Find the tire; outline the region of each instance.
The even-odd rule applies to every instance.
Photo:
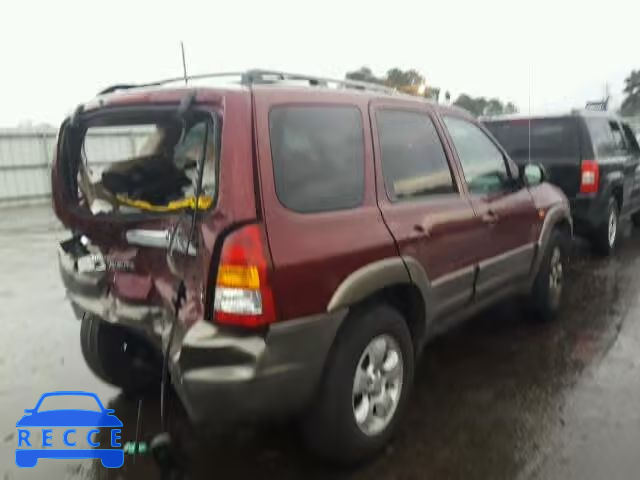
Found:
[[[635,212],[631,217],[632,222],[635,227],[640,227],[640,212]]]
[[[159,385],[161,372],[161,357],[148,343],[139,336],[120,326],[111,324],[95,316],[86,314],[81,321],[80,337],[82,353],[88,367],[98,378],[105,382],[120,388],[127,394],[133,394],[142,393]]]
[[[387,444],[394,432],[404,412],[413,382],[414,368],[414,354],[411,337],[405,320],[397,310],[385,304],[373,304],[354,311],[338,334],[326,366],[324,378],[314,402],[302,420],[302,431],[308,446],[313,453],[327,460],[342,464],[353,464],[372,456]],[[364,393],[354,393],[356,377],[361,379],[361,388]],[[387,373],[387,380],[377,373]]]
[[[601,227],[594,232],[593,241],[594,246],[597,252],[603,256],[607,256],[611,254],[617,245],[620,231],[619,226],[619,208],[616,200],[613,197],[609,199],[606,218]]]
[[[564,281],[566,269],[567,247],[567,240],[564,234],[556,228],[551,234],[542,258],[540,266],[533,285],[530,297],[530,306],[535,320],[546,322],[555,319],[560,306],[564,289]]]

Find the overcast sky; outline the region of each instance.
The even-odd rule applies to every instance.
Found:
[[[583,105],[586,100],[601,98],[607,81],[616,102],[620,101],[624,77],[634,68],[640,68],[640,2],[612,0],[458,1],[343,1],[265,0],[256,2],[219,0],[202,2],[121,0],[72,2],[61,0],[36,2],[23,0],[4,5],[0,30],[0,57],[2,76],[0,92],[0,126],[11,126],[27,120],[57,124],[73,106],[94,96],[98,90],[113,83],[140,82],[181,74],[179,40],[185,40],[189,73],[232,70],[259,67],[342,78],[345,72],[365,65],[382,75],[389,67],[416,68],[425,75],[429,84],[450,91],[455,98],[459,92],[496,97],[515,102],[523,113],[529,110],[529,97],[532,112],[561,110]]]

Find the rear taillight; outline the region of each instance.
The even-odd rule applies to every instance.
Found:
[[[597,193],[599,188],[599,167],[597,162],[593,160],[583,160],[581,166],[581,174],[580,193]]]
[[[275,309],[272,290],[269,284],[269,265],[261,228],[257,225],[247,225],[230,234],[224,241],[216,280],[214,304],[215,321],[220,324],[247,327],[257,327],[266,325],[275,321]]]

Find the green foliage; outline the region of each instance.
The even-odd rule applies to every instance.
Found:
[[[404,71],[397,68],[393,68],[389,70],[388,69],[385,80],[386,85],[396,88],[421,85],[425,83],[425,78],[418,72],[414,69]]]
[[[350,80],[362,81],[372,83],[380,84],[384,84],[384,79],[375,76],[370,68],[364,66],[359,69],[351,72],[348,72],[345,77]]]
[[[454,101],[454,105],[464,109],[475,115],[481,115],[483,112],[486,104],[486,100],[482,97],[478,98],[473,98],[466,94],[460,94],[456,100]]]
[[[369,67],[364,66],[356,70],[346,73],[347,79],[386,85],[393,88],[410,87],[421,85],[425,83],[425,79],[419,72],[414,69],[404,71],[398,68],[393,68],[388,71],[384,77],[379,77],[375,76]]]
[[[511,102],[507,102],[507,103],[504,107],[504,111],[503,113],[507,114],[511,114],[518,113],[518,109],[516,105],[515,104]]]
[[[621,106],[621,114],[627,116],[637,115],[640,114],[640,70],[633,70],[625,80],[625,87],[623,91],[626,95]]]
[[[435,102],[439,102],[440,94],[441,89],[438,87],[428,87],[424,93],[425,97],[435,100]]]
[[[512,102],[508,102],[505,104],[497,98],[488,99],[484,97],[472,97],[466,94],[460,94],[453,104],[466,110],[476,116],[487,115],[496,115],[516,113],[518,112],[518,108]]]
[[[409,94],[420,95],[432,99],[438,102],[440,98],[441,88],[433,86],[426,86],[426,78],[415,69],[403,70],[399,68],[392,68],[387,71],[384,77],[377,77],[369,67],[364,66],[345,75],[347,79],[385,85]],[[460,94],[454,104],[469,111],[476,116],[485,115],[495,115],[517,113],[519,109],[511,102],[504,103],[497,98],[473,97],[466,94]],[[452,97],[447,90],[443,97],[448,103]],[[424,84],[426,88],[421,88]]]

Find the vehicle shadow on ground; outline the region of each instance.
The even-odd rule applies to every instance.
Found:
[[[356,468],[343,469],[326,466],[306,454],[294,424],[275,423],[258,427],[243,427],[221,433],[195,434],[176,399],[171,400],[172,430],[184,448],[189,478],[329,478],[515,478],[545,455],[549,447],[546,439],[563,425],[564,395],[586,369],[598,362],[614,342],[638,281],[637,267],[640,250],[640,234],[629,237],[611,259],[602,259],[591,254],[586,244],[579,240],[574,243],[567,278],[564,303],[557,321],[546,324],[531,323],[518,301],[508,302],[486,311],[430,343],[418,365],[415,385],[407,414],[393,442],[379,457]],[[149,457],[138,458],[134,466],[132,457],[126,457],[124,468],[111,472],[96,465],[94,472],[100,478],[157,478],[160,473]],[[135,434],[137,402],[119,395],[109,405],[124,423],[122,440],[132,440]],[[143,434],[159,430],[159,407],[157,397],[144,399]]]

